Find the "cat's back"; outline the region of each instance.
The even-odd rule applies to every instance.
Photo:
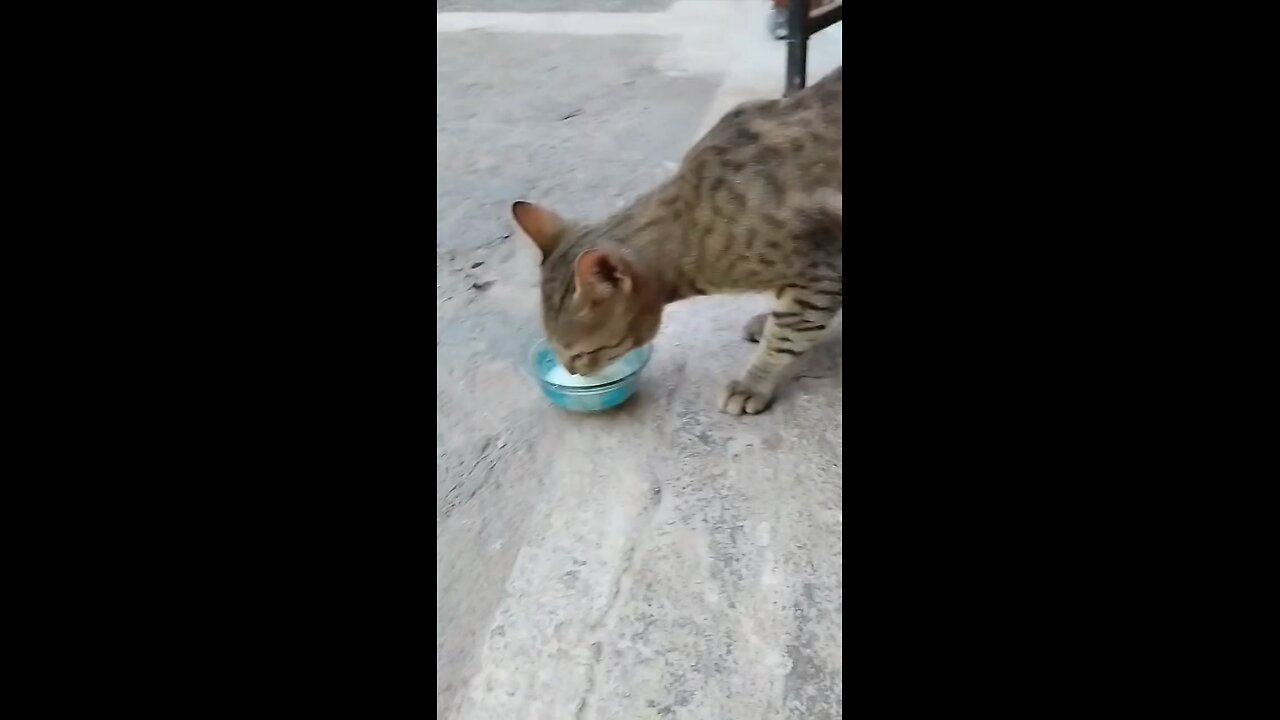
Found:
[[[779,185],[788,190],[842,189],[842,68],[838,68],[817,83],[788,98],[744,103],[725,115],[686,155],[681,171],[701,178],[722,176],[733,177],[739,182],[760,181],[777,191]]]

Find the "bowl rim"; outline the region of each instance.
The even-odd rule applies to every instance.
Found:
[[[528,352],[525,365],[526,372],[534,379],[543,385],[552,387],[567,394],[584,394],[593,393],[614,388],[632,379],[646,367],[652,355],[652,343],[639,346],[632,349],[618,359],[639,350],[644,351],[639,365],[625,376],[602,384],[590,385],[566,386],[547,380],[536,372],[536,358],[540,349],[549,349],[549,346],[543,338],[534,343]]]

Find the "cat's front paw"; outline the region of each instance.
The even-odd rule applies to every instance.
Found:
[[[729,382],[721,394],[719,406],[721,411],[731,415],[752,414],[758,414],[767,409],[773,398],[773,391],[765,391],[751,387],[739,380]]]

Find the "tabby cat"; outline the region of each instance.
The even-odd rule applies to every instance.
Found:
[[[760,413],[768,407],[787,367],[812,346],[842,306],[842,70],[837,69],[817,83],[788,98],[747,103],[729,112],[687,153],[676,175],[603,221],[592,224],[570,222],[544,208],[521,200],[512,206],[515,223],[542,251],[542,317],[548,340],[567,370],[576,374],[588,374],[656,336],[664,305],[690,296],[714,293],[769,291],[777,294],[774,312],[754,316],[743,329],[747,339],[762,345],[743,376],[728,383],[720,397],[720,409],[733,415]]]

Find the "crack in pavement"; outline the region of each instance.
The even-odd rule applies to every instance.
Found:
[[[634,565],[638,547],[652,529],[659,508],[662,502],[662,489],[660,480],[653,476],[650,487],[648,500],[638,515],[627,547],[623,555],[623,560],[614,583],[613,592],[603,611],[590,627],[591,632],[597,639],[591,643],[593,659],[582,699],[579,701],[575,716],[582,720],[588,707],[594,700],[594,692],[599,680],[600,662],[603,652],[603,632],[608,626],[610,621],[616,614],[623,592],[623,586],[630,575]]]

